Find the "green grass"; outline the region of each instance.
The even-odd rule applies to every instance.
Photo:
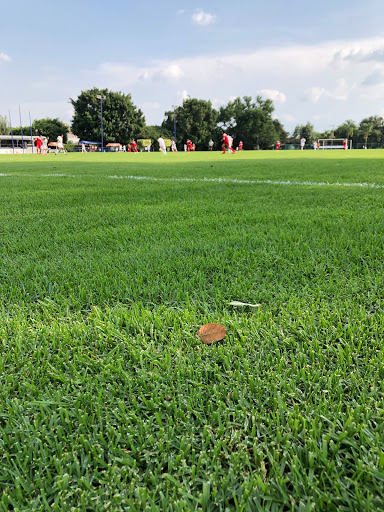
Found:
[[[0,156],[0,443],[0,510],[30,511],[223,510],[246,511],[384,511],[384,354],[383,350],[384,228],[384,151],[353,151],[345,152],[247,152],[233,156],[207,153],[157,155],[153,154]],[[196,335],[200,325],[211,322],[223,323],[229,332],[223,341],[206,347]],[[256,309],[229,306],[231,300],[262,304]],[[127,176],[155,178],[151,180],[131,179]],[[294,184],[262,183],[267,180]]]

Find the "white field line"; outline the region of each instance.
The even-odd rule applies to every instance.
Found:
[[[65,177],[68,175],[64,174],[43,174],[40,176],[45,177]]]
[[[379,184],[363,182],[342,183],[336,182],[314,182],[310,181],[282,180],[245,180],[225,178],[159,178],[147,176],[135,176],[131,175],[123,176],[111,175],[106,177],[109,179],[124,179],[142,181],[169,182],[199,182],[222,183],[245,184],[265,184],[283,186],[289,186],[334,187],[348,187],[367,188],[380,189],[384,188],[384,184]],[[83,178],[83,175],[53,174],[41,174],[40,177],[62,177]],[[0,173],[0,177],[9,176],[16,176],[20,177],[22,175],[4,174]],[[26,174],[23,176],[30,176]],[[92,177],[88,175],[87,177]]]
[[[143,180],[163,182],[204,182],[223,183],[246,184],[264,184],[288,186],[315,186],[320,187],[324,186],[337,187],[349,187],[372,188],[377,188],[379,189],[384,188],[384,185],[362,182],[364,183],[353,182],[355,183],[323,182],[301,181],[295,181],[289,180],[285,181],[271,180],[245,180],[222,178],[160,178],[141,176],[108,176],[108,178],[115,179],[120,179]]]

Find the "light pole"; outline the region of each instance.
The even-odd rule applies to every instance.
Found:
[[[102,102],[105,98],[104,96],[98,95],[95,97],[100,100],[101,112],[101,139],[102,153],[103,151],[103,121],[102,106]]]
[[[176,117],[175,110],[177,107],[176,105],[172,105],[174,113],[174,141],[176,145]]]

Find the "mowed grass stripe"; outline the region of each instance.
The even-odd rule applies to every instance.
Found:
[[[105,180],[107,176],[128,165],[133,176],[176,177],[216,179],[221,155],[177,155],[179,165],[163,163],[161,154],[118,162],[117,155],[87,158],[71,157],[59,164],[78,179],[38,176],[52,164],[48,158],[39,165],[29,157],[17,161],[17,172],[30,174],[0,181],[6,184],[0,196],[1,233],[0,298],[0,510],[222,510],[383,510],[382,486],[384,477],[383,300],[383,199],[381,189],[360,188],[246,186],[227,182]],[[300,160],[278,155],[281,174],[292,174],[295,165],[297,180],[317,181],[321,172],[342,181],[378,181],[379,158],[366,156],[348,160],[349,174],[343,156]],[[274,180],[277,155],[247,157],[241,162],[225,161],[222,177],[245,179],[263,174]],[[207,347],[195,336],[200,325],[218,321],[229,330],[223,342]],[[230,307],[231,300],[262,304],[255,310]],[[0,171],[8,172],[10,159],[0,162]]]

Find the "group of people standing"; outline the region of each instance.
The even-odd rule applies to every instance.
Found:
[[[233,138],[229,135],[224,132],[223,134],[222,141],[222,147],[223,153],[221,154],[225,154],[226,152],[234,154],[236,152],[233,146]],[[236,149],[239,151],[243,151],[243,141],[239,141],[239,145]]]
[[[126,145],[122,145],[121,150],[123,152],[132,152],[137,153],[138,151],[137,147],[137,143],[135,139],[133,139],[130,144],[129,142],[126,147]]]
[[[36,148],[38,156],[39,155],[46,155],[50,152],[49,145],[49,138],[48,136],[44,136],[38,135],[35,140]],[[59,152],[66,154],[66,151],[63,142],[63,134],[62,134],[57,137],[55,152],[56,155]]]
[[[47,155],[49,151],[48,143],[49,139],[49,137],[42,137],[39,134],[35,140],[37,153],[39,155],[44,154],[42,155]]]

